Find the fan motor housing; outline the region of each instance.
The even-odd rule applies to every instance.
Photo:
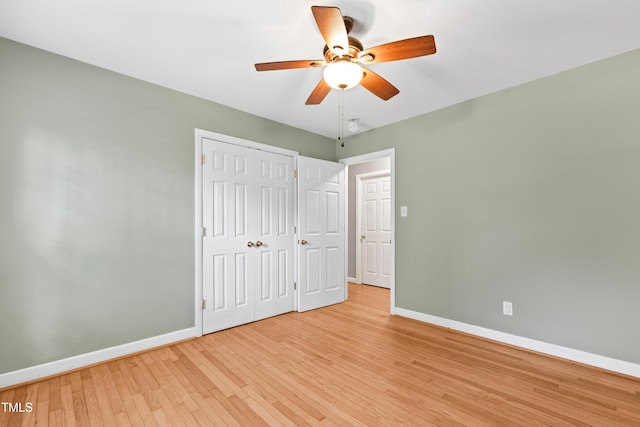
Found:
[[[354,59],[358,59],[358,55],[363,49],[363,45],[359,40],[352,36],[348,36],[349,45],[348,50],[341,55],[339,55],[331,50],[326,44],[323,50],[323,54],[327,63],[331,63],[337,60],[346,56]]]

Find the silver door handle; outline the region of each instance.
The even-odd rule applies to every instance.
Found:
[[[307,245],[308,243],[308,241],[306,240],[302,240],[300,241],[301,245]]]
[[[253,247],[254,245],[254,243],[250,241],[247,243],[248,248],[249,247]]]
[[[255,246],[260,247],[263,245],[263,242],[259,241],[258,240],[255,244]]]

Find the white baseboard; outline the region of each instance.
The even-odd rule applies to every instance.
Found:
[[[395,307],[395,314],[401,316],[463,332],[530,350],[562,358],[619,373],[640,378],[640,365],[578,350],[497,331],[486,328],[426,314],[398,307]]]
[[[166,345],[183,340],[196,337],[197,332],[195,327],[173,332],[133,342],[91,352],[11,372],[0,374],[0,389],[14,385],[24,383],[84,367],[153,348]]]

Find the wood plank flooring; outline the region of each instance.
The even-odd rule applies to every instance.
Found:
[[[351,284],[349,302],[305,313],[291,313],[38,382],[0,392],[1,402],[33,402],[33,412],[17,414],[0,410],[0,425],[101,426],[169,426],[352,425],[570,426],[640,426],[640,380],[611,373],[519,349],[388,314],[389,290]]]

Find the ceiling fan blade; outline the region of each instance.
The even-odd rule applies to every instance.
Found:
[[[399,93],[399,90],[385,79],[363,66],[364,74],[363,78],[361,81],[361,85],[377,96],[386,101]]]
[[[326,62],[323,60],[295,60],[293,61],[285,61],[275,62],[261,63],[255,64],[256,71],[265,71],[278,70],[293,69],[306,68],[326,66]]]
[[[335,7],[313,6],[311,8],[318,27],[328,47],[335,52],[334,48],[340,48],[344,51],[348,51],[349,47],[348,38],[343,16],[339,8]]]
[[[321,103],[331,90],[331,87],[326,83],[323,78],[319,83],[314,89],[305,103],[307,105],[316,105]]]
[[[427,35],[388,43],[363,50],[359,55],[359,59],[366,64],[394,61],[428,55],[436,53],[435,41],[433,35]]]

